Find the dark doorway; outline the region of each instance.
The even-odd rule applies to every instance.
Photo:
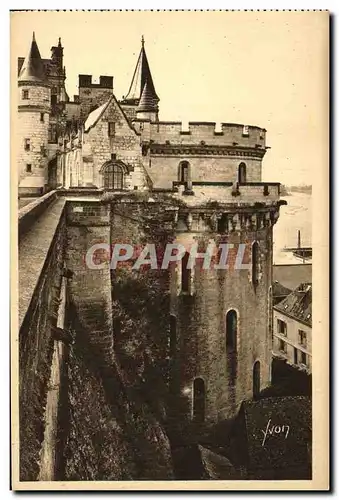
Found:
[[[246,164],[243,162],[241,162],[238,167],[238,180],[239,184],[244,183],[246,183]]]
[[[194,379],[193,388],[193,420],[198,423],[204,422],[205,418],[205,384],[203,379],[199,377]]]
[[[260,363],[261,362],[257,361],[254,363],[253,370],[253,398],[256,399],[258,398],[260,391]]]

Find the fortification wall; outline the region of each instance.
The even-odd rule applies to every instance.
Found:
[[[79,75],[79,90],[80,112],[80,116],[85,119],[94,106],[103,104],[105,102],[110,98],[113,92],[113,76],[99,76],[99,84],[92,83],[92,75]]]
[[[176,369],[179,370],[180,390],[183,412],[193,419],[193,381],[197,377],[203,378],[205,387],[205,421],[211,423],[235,416],[243,399],[253,397],[253,366],[256,361],[260,361],[260,390],[270,384],[271,334],[269,328],[269,306],[268,295],[271,282],[271,229],[254,232],[245,232],[221,237],[216,234],[205,235],[192,233],[178,234],[177,240],[187,247],[194,241],[199,243],[200,252],[206,249],[209,240],[220,241],[234,245],[234,250],[230,250],[228,262],[230,266],[229,270],[202,269],[202,260],[196,262],[196,266],[191,275],[191,296],[180,291],[181,272],[180,267],[172,277],[179,292],[173,293],[171,312],[176,318],[177,354]],[[242,262],[251,264],[250,248],[254,239],[260,243],[260,257],[261,277],[258,285],[254,288],[251,279],[251,269],[233,269],[239,242],[249,245]],[[226,314],[231,308],[237,312],[237,349],[234,357],[227,354],[226,341]]]
[[[261,182],[262,163],[261,158],[221,156],[216,157],[211,155],[207,156],[173,156],[152,156],[146,167],[155,187],[164,188],[171,188],[173,181],[179,180],[179,165],[181,161],[188,161],[191,167],[191,181],[205,181],[236,182],[238,175],[238,168],[240,163],[244,162],[246,165],[246,180],[249,182]]]
[[[222,123],[220,128],[216,128],[216,122],[189,122],[188,126],[186,130],[181,122],[160,122],[156,123],[151,123],[151,138],[155,143],[164,144],[168,141],[174,144],[200,144],[203,140],[206,144],[215,145],[231,145],[235,142],[240,146],[255,148],[256,147],[265,147],[266,130],[256,126],[249,126],[241,124],[236,124]]]

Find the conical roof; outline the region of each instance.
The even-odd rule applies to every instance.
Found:
[[[21,68],[19,76],[18,81],[27,81],[31,82],[35,81],[45,81],[46,77],[45,70],[37,44],[35,39],[35,35],[33,31],[33,36],[31,45],[28,54],[25,59]]]
[[[159,99],[155,91],[154,85],[147,58],[144,46],[144,39],[142,36],[142,45],[141,49],[128,93],[125,97],[124,101],[130,101],[136,104],[139,102],[143,90],[147,81],[148,84],[148,93],[152,94],[154,100],[159,101]]]
[[[137,112],[148,111],[158,111],[158,100],[157,96],[154,96],[154,92],[152,90],[150,83],[146,80],[140,99],[137,110]]]

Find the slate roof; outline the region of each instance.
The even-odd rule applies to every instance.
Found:
[[[275,306],[274,305],[274,309],[287,315],[312,327],[312,283],[302,283],[284,299]]]
[[[158,109],[158,101],[157,97],[155,97],[148,80],[146,80],[141,96],[138,107],[137,111],[157,111]]]
[[[91,112],[89,114],[85,122],[84,129],[85,132],[87,132],[93,127],[94,127],[101,117],[111,102],[113,98],[113,96],[111,96],[106,102]]]
[[[290,294],[292,290],[284,286],[280,283],[278,281],[274,281],[272,287],[272,293],[274,298],[279,298],[279,297],[283,298]]]
[[[136,104],[138,104],[147,81],[148,87],[147,93],[158,103],[159,99],[155,91],[154,85],[151,73],[149,66],[147,57],[144,46],[144,41],[142,38],[142,45],[130,87],[128,92],[124,99],[124,101]]]
[[[290,289],[290,290],[294,290],[300,283],[305,282],[312,282],[312,264],[295,264],[289,265],[284,264],[280,265],[273,265],[273,281],[277,281],[284,286]]]
[[[46,74],[45,69],[39,50],[38,46],[35,39],[35,35],[33,31],[33,36],[30,48],[28,53],[22,65],[19,75],[18,81],[25,81],[29,82],[46,81]]]

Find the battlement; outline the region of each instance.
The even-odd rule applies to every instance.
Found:
[[[97,88],[108,89],[112,90],[113,88],[113,76],[104,76],[100,75],[99,79],[99,83],[92,83],[92,80],[93,76],[91,75],[87,75],[79,74],[78,76],[79,88]]]
[[[266,148],[266,129],[257,126],[229,123],[222,123],[218,125],[214,122],[189,122],[186,127],[182,122],[170,122],[160,121],[151,123],[151,140],[157,144],[184,144],[203,145],[236,146],[256,148]]]

